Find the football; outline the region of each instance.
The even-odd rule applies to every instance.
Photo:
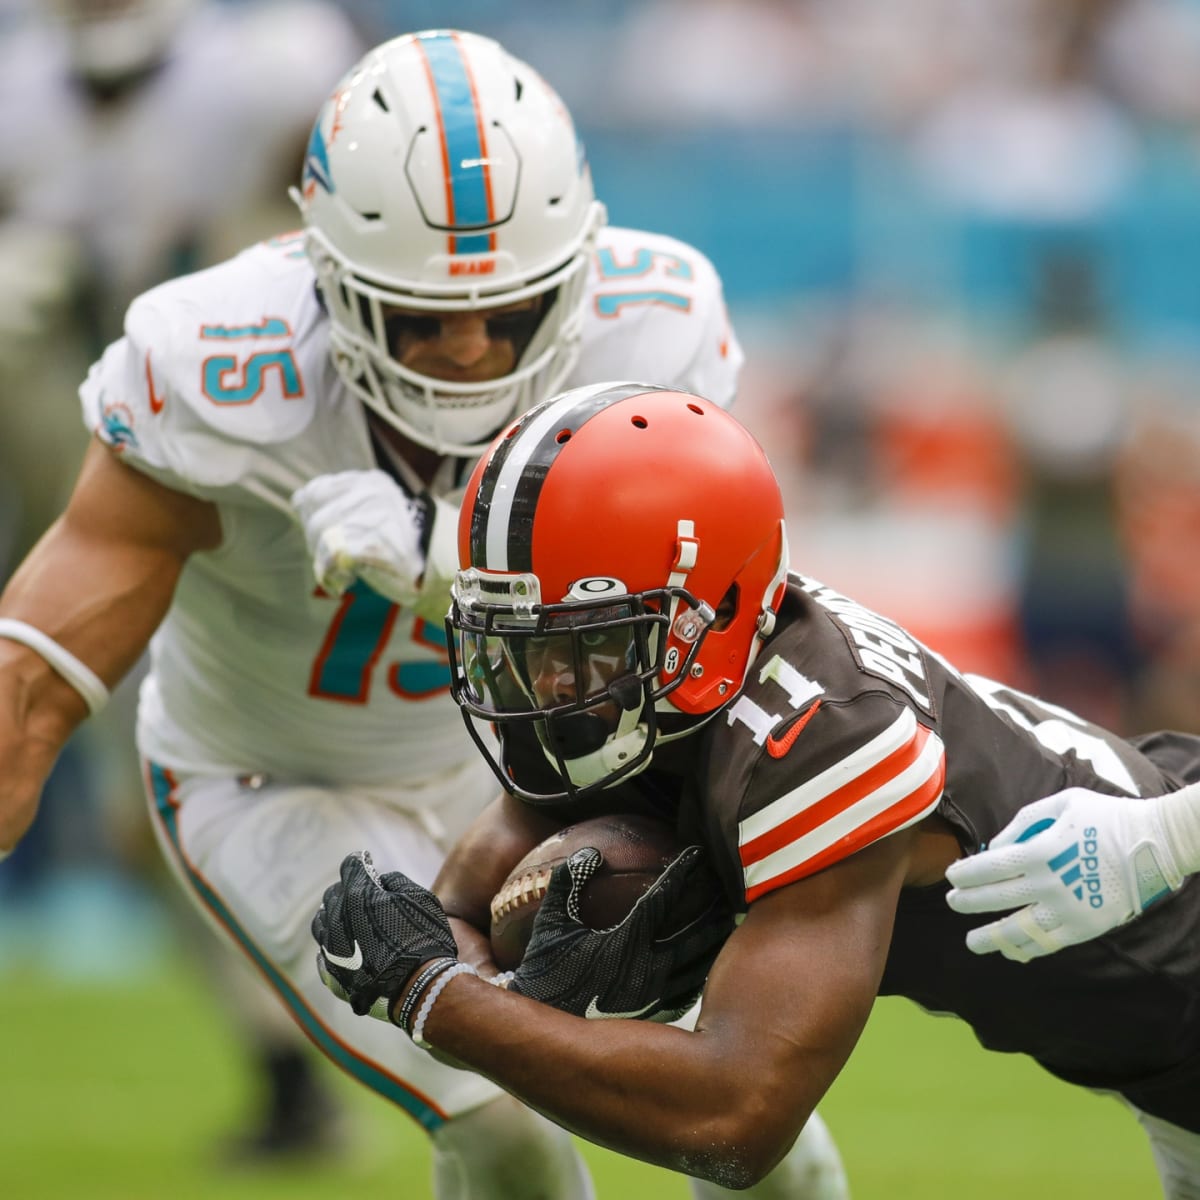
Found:
[[[542,842],[517,863],[491,902],[491,943],[494,960],[503,971],[515,968],[520,962],[531,933],[533,921],[554,869],[578,849],[591,846],[600,851],[604,862],[582,890],[579,912],[584,923],[592,929],[608,929],[618,924],[684,847],[668,823],[634,813],[595,818],[564,828]]]

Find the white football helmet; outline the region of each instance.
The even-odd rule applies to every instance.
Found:
[[[372,50],[340,82],[317,118],[308,148],[301,188],[294,196],[307,224],[307,247],[331,321],[331,350],[339,373],[349,388],[404,435],[443,454],[477,456],[509,419],[559,389],[578,355],[588,257],[606,214],[595,197],[585,156],[564,103],[537,73],[489,38],[440,29],[398,37]],[[418,373],[395,360],[384,327],[388,309],[451,313],[511,305],[535,297],[543,297],[543,313],[510,374],[484,382],[447,382]]]
[[[194,5],[194,0],[52,0],[52,11],[66,28],[72,67],[84,78],[99,85],[112,84],[150,68],[163,59],[178,29]]]

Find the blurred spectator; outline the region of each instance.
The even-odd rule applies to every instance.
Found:
[[[233,6],[206,0],[60,0],[19,11],[10,1],[0,31],[0,339],[0,578],[58,513],[87,438],[74,393],[89,363],[118,332],[131,297],[163,279],[221,258],[242,244],[296,225],[285,189],[298,178],[312,117],[337,79],[362,50],[357,34],[339,8],[322,0],[269,0]],[[76,889],[106,863],[150,869],[159,862],[147,827],[130,730],[135,681],[126,681],[108,712],[71,743],[51,779],[40,829],[2,869],[8,895],[52,904],[63,879]],[[272,996],[205,931],[197,944],[216,961],[220,987],[257,1069],[262,1108],[229,1148],[238,1157],[269,1157],[319,1150],[329,1133],[331,1100],[312,1064],[317,1060]],[[88,900],[96,912],[112,904],[113,887],[103,878]]]
[[[626,124],[687,129],[776,126],[804,122],[820,107],[827,67],[817,54],[805,5],[794,0],[655,0],[638,8],[620,31],[613,59],[616,71],[608,86],[609,113]]]
[[[1200,729],[1200,566],[1193,548],[1200,543],[1200,418],[1196,398],[1200,364],[1194,356],[1160,355],[1154,364],[1143,367],[1137,378],[1130,434],[1121,446],[1116,468],[1116,492],[1118,523],[1129,565],[1132,620],[1146,664],[1134,693],[1133,725],[1139,730],[1154,728]]]
[[[932,183],[948,198],[977,213],[1041,222],[1089,219],[1115,201],[1137,164],[1138,144],[1129,116],[1106,95],[1096,76],[1094,52],[1113,4],[1110,0],[1029,0],[1000,6],[992,14],[994,36],[981,38],[979,60],[929,113],[916,133],[916,155]],[[1012,15],[1023,10],[1026,17],[1005,30],[995,24],[999,11]]]
[[[920,311],[876,303],[861,306],[830,321],[803,356],[791,351],[763,378],[764,356],[750,343],[750,361],[758,364],[741,401],[744,418],[769,447],[785,490],[794,567],[893,615],[922,640],[968,670],[1016,680],[1024,675],[1017,621],[1018,588],[1010,546],[1018,499],[1019,469],[1005,417],[981,351],[957,324]],[[814,321],[810,314],[803,323],[811,337]]]
[[[1117,529],[1113,471],[1128,428],[1131,403],[1129,366],[1108,325],[1104,297],[1092,251],[1049,250],[1040,262],[1039,285],[1025,342],[1011,352],[1002,378],[1012,423],[1022,451],[1026,478],[1021,538],[1022,622],[1033,668],[1032,690],[1112,729],[1129,730],[1129,695],[1141,663],[1129,609],[1126,562]]]
[[[85,437],[71,393],[93,355],[118,332],[128,300],[154,282],[224,256],[245,242],[296,224],[285,189],[296,178],[313,112],[360,47],[356,34],[337,8],[323,0],[270,0],[234,7],[208,0],[54,0],[5,31],[0,47],[0,277],[0,358],[5,395],[45,395],[45,402],[6,405],[2,414],[4,466],[21,477],[28,533],[39,531],[61,507],[62,491]],[[63,374],[74,381],[64,394]]]
[[[1142,119],[1153,122],[1194,124],[1200,117],[1200,7],[1192,0],[1128,0],[1107,5],[1106,19],[1094,42],[1096,74],[1112,95]]]

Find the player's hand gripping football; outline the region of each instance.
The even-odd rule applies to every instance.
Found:
[[[588,1019],[625,1017],[670,1021],[682,1016],[700,995],[711,964],[734,927],[732,914],[698,846],[685,849],[640,898],[622,922],[610,930],[595,931],[582,924],[579,915],[580,891],[603,860],[598,850],[582,847],[554,870],[532,928],[529,945],[508,986],[511,990]],[[696,889],[711,897],[696,916]],[[690,896],[683,917],[684,896]]]
[[[1126,922],[1182,883],[1182,875],[1169,848],[1157,801],[1117,797],[1073,787],[1024,807],[981,853],[953,862],[945,873],[953,888],[945,897],[952,910],[967,914],[1017,909],[1006,916],[967,933],[967,946],[978,955],[997,951],[1013,961],[1024,962],[1094,938]]]
[[[340,882],[328,887],[310,928],[318,944],[317,967],[323,981],[336,996],[349,1002],[355,1013],[390,1020],[391,1005],[420,966],[433,958],[456,958],[458,951],[447,918],[436,896],[398,871],[379,876],[367,851],[347,855],[340,867]]]

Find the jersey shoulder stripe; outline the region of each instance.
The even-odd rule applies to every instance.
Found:
[[[889,727],[851,754],[739,823],[739,848],[747,903],[772,890],[813,873],[918,820],[932,811],[940,800],[945,778],[945,752],[941,738],[906,708]]]

